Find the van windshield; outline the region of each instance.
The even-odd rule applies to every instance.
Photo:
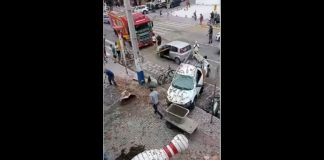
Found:
[[[176,74],[172,83],[172,86],[178,89],[185,90],[192,90],[194,87],[194,81],[193,77],[188,76],[186,75]]]

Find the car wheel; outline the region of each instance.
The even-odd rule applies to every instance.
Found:
[[[176,64],[180,65],[181,62],[179,58],[175,58],[175,60]]]

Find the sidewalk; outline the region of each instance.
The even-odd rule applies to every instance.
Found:
[[[136,80],[137,82],[137,73],[133,70],[131,68],[127,68],[127,74],[125,67],[118,63],[114,63],[112,59],[113,58],[111,53],[108,53],[112,51],[111,50],[107,50],[108,54],[108,63],[106,63],[103,67],[103,68],[107,68],[111,70],[114,74],[115,76],[124,77],[128,79]],[[147,78],[150,76],[152,81],[157,82],[157,81],[153,76],[149,74],[144,70],[145,82],[147,82]]]
[[[107,62],[104,66],[104,68],[108,68],[109,69],[113,72],[115,76],[126,77],[136,80],[137,80],[137,73],[133,71],[128,68],[127,69],[128,74],[127,75],[125,67],[121,65],[118,63],[114,63],[112,59],[111,58],[113,57],[109,57],[108,64]]]

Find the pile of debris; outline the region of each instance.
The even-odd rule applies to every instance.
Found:
[[[150,92],[150,91],[146,86],[142,86],[136,81],[131,77],[119,77],[117,75],[115,79],[118,85],[117,89],[118,89],[121,94],[120,93],[120,100],[124,100],[130,98],[136,97],[137,100],[133,103],[148,104],[149,102],[148,96]]]

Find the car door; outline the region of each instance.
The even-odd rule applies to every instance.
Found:
[[[174,58],[178,56],[178,48],[174,46],[171,46],[170,49],[170,53],[169,51],[170,55],[169,53],[170,58],[174,59]]]
[[[162,46],[159,50],[160,57],[161,56],[169,56],[169,50],[170,46],[169,45],[166,45]]]
[[[201,94],[200,93],[201,88],[202,88],[203,82],[203,74],[201,70],[199,69],[197,69],[196,76],[196,94],[197,95]],[[197,86],[201,86],[199,87],[197,87]]]

